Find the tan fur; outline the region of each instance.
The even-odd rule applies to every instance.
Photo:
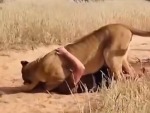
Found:
[[[65,46],[66,49],[75,56],[84,64],[85,68],[85,75],[93,73],[97,71],[104,65],[106,65],[110,68],[112,76],[113,74],[116,80],[121,78],[122,72],[122,67],[130,74],[132,74],[131,68],[127,60],[127,52],[129,48],[130,41],[132,40],[132,36],[133,34],[143,36],[150,36],[150,32],[146,32],[127,27],[127,26],[119,24],[111,24],[104,26],[99,29],[80,39],[72,43]],[[71,68],[70,64],[67,59],[65,59],[62,57],[57,55],[55,51],[52,51],[47,54],[43,57],[30,63],[25,62],[21,62],[23,67],[22,70],[22,76],[25,82],[27,82],[27,87],[23,88],[22,87],[23,91],[29,91],[34,88],[37,84],[39,82],[45,82],[47,90],[51,90],[55,88],[59,85],[69,76],[71,76],[71,72],[68,70]]]

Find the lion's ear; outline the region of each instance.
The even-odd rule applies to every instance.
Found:
[[[20,63],[21,63],[23,67],[29,63],[28,61],[20,61]]]

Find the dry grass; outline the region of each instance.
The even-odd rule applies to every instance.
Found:
[[[124,23],[131,26],[138,27],[139,29],[150,30],[150,25],[147,24],[150,23],[150,12],[149,3],[141,0],[137,1],[108,1],[92,3],[93,2],[77,4],[68,0],[7,0],[2,4],[0,4],[1,9],[0,12],[0,49],[17,49],[30,48],[44,45],[55,44],[65,44],[79,38],[84,35],[106,24],[115,22]],[[87,101],[84,103],[78,103],[74,106],[77,111],[68,111],[74,109],[66,109],[70,107],[66,107],[64,110],[64,113],[72,112],[93,113],[150,113],[150,82],[144,78],[144,82],[138,81],[127,81],[127,83],[118,83],[114,85],[109,89],[101,89],[100,93],[88,94],[87,92],[86,99]]]
[[[148,80],[144,79],[143,81],[134,81],[134,82],[130,80],[126,81],[126,83],[122,83],[120,82],[116,84],[112,84],[112,88],[108,89],[104,88],[99,92],[101,93],[92,94],[88,94],[85,96],[86,100],[84,103],[78,103],[80,107],[78,112],[85,113],[149,113],[150,111],[149,106],[150,108],[150,100],[149,102],[150,96],[150,92],[149,94],[150,88],[150,84]]]
[[[67,105],[62,107],[64,112],[65,113],[149,113],[150,111],[150,92],[149,94],[150,88],[150,81],[149,83],[150,78],[143,78],[143,80],[133,81],[132,80],[128,80],[123,83],[122,82],[114,83],[111,84],[111,88],[108,89],[106,88],[105,87],[98,92],[91,94],[89,93],[72,95],[73,99],[76,102],[74,103],[70,103]],[[85,100],[81,102],[80,100],[81,98]]]
[[[4,4],[0,4],[1,9],[0,12],[0,49],[4,49],[8,48],[15,49],[29,48],[38,46],[42,45],[57,44],[65,44],[74,40],[106,24],[111,23],[118,22],[122,23],[143,29],[150,29],[150,25],[149,27],[146,23],[150,23],[149,17],[150,17],[149,3],[142,1],[137,2],[133,0],[134,1],[111,1],[83,3],[75,3],[70,0],[43,0],[45,1],[37,0],[5,0]]]

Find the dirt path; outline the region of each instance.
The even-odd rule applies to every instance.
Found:
[[[0,99],[0,112],[9,113],[30,113],[28,112],[35,113],[42,113],[40,112],[49,113],[59,113],[64,112],[69,110],[71,113],[75,113],[76,109],[75,108],[79,105],[75,103],[77,103],[71,95],[69,96],[55,94],[49,95],[51,94],[41,93],[32,94],[28,93],[17,93],[19,94],[3,95]],[[0,83],[0,87],[5,87],[10,86],[8,87],[16,86],[22,84],[21,75],[21,66],[20,61],[23,60],[29,60],[29,61],[33,60],[38,57],[43,55],[51,50],[55,48],[57,48],[57,46],[51,46],[47,47],[41,47],[33,51],[34,50],[26,51],[19,51],[21,52],[13,51],[1,51],[0,54],[0,78],[1,76]],[[138,37],[134,37],[131,44],[131,50],[129,56],[133,58],[136,57],[143,59],[150,58],[150,38]],[[76,94],[75,96],[78,101],[80,101],[80,105],[82,102],[86,101],[86,97],[85,94]]]

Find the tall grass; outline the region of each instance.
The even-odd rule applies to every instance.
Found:
[[[71,0],[42,0],[44,1],[38,0],[5,0],[4,4],[0,4],[1,9],[0,12],[0,49],[18,49],[36,47],[36,46],[54,44],[65,44],[79,38],[88,33],[106,24],[118,22],[118,23],[122,23],[142,29],[149,30],[150,28],[148,24],[150,22],[149,18],[150,16],[149,3],[142,1],[112,1],[98,2],[80,3],[76,3]]]
[[[136,81],[128,80],[124,82],[113,83],[111,84],[111,88],[107,89],[105,87],[100,90],[101,91],[96,93],[90,94],[91,93],[86,93],[82,95],[78,95],[79,94],[73,95],[73,98],[75,98],[76,104],[69,103],[69,105],[63,106],[63,111],[64,109],[65,113],[149,113],[150,111],[150,81],[149,83],[150,78],[148,77],[149,78],[144,78],[141,80]],[[81,102],[80,101],[81,97],[79,96],[82,96],[82,100],[84,98],[85,101]]]
[[[0,4],[1,9],[0,10],[0,49],[31,49],[29,48],[34,47],[52,44],[66,44],[73,41],[94,30],[104,25],[111,23],[121,23],[141,29],[146,30],[150,30],[150,12],[149,3],[141,0],[137,1],[124,1],[118,0],[99,2],[80,3],[76,3],[70,0],[6,0],[4,3]],[[78,113],[78,112],[85,113],[144,113],[150,113],[150,85],[149,78],[146,78],[141,81],[126,81],[126,83],[119,82],[113,86],[109,89],[103,88],[100,92],[91,94],[87,93],[85,96],[85,102],[82,103],[78,102],[77,105],[79,106],[74,105],[75,110],[71,109],[69,105],[63,106],[65,113],[71,112]]]

